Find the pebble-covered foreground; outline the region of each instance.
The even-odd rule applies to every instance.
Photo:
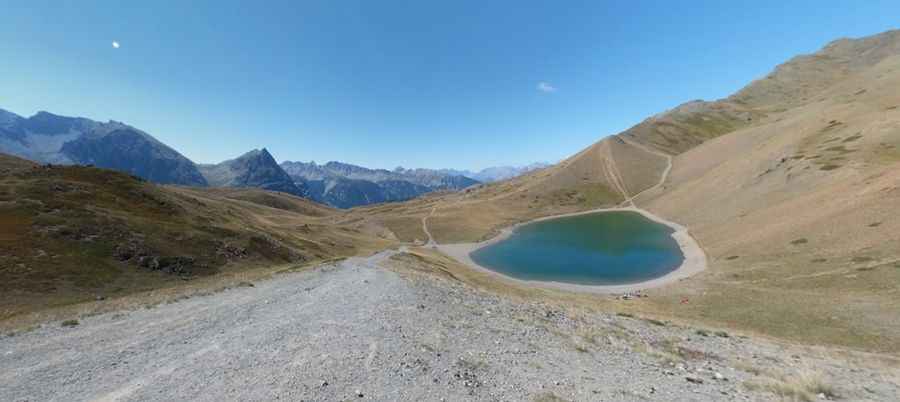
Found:
[[[250,400],[331,401],[358,400],[458,401],[471,400],[503,401],[734,400],[899,400],[897,369],[878,366],[857,353],[838,360],[828,352],[733,336],[724,332],[680,327],[656,321],[616,315],[565,312],[542,304],[517,302],[478,291],[465,285],[425,275],[402,275],[376,266],[392,263],[389,251],[366,259],[356,258],[309,272],[286,274],[253,285],[148,308],[45,324],[40,328],[0,339],[0,401],[150,400],[155,401],[190,400],[205,401]]]

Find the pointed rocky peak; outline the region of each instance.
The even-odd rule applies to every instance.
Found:
[[[266,148],[251,150],[235,159],[225,161],[215,165],[205,165],[200,167],[201,172],[210,185],[222,187],[253,187],[288,193],[300,196],[306,196],[303,188],[297,185],[291,177],[276,161]],[[290,166],[287,162],[284,166]]]
[[[234,166],[239,164],[258,163],[274,163],[274,160],[268,152],[264,149],[254,149],[243,154],[233,159],[227,160],[216,165],[225,165]]]
[[[271,154],[266,148],[262,148],[259,152],[259,153],[258,157],[264,159],[268,162],[270,162],[277,165],[277,163],[275,159]]]

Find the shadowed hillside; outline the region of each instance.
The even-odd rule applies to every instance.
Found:
[[[172,286],[217,274],[245,271],[257,267],[306,264],[335,257],[351,255],[389,244],[356,228],[333,225],[329,219],[336,211],[293,196],[257,190],[176,188],[156,185],[119,172],[89,167],[40,165],[10,156],[0,155],[0,273],[0,290],[4,295],[0,308],[0,319],[48,307]]]

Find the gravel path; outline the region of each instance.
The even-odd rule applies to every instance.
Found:
[[[287,274],[254,285],[149,308],[82,318],[74,328],[51,323],[26,333],[0,339],[0,401],[149,400],[153,401],[296,400],[335,401],[349,400],[414,401],[501,400],[505,401],[554,400],[767,400],[777,397],[764,385],[750,392],[743,382],[767,384],[771,378],[759,373],[780,370],[788,374],[810,369],[821,370],[824,379],[840,379],[834,392],[850,400],[897,400],[896,371],[879,371],[759,341],[699,333],[695,330],[614,315],[566,313],[541,304],[521,303],[476,291],[464,285],[419,274],[400,275],[377,265],[396,264],[389,250],[366,259],[355,258],[308,272]]]

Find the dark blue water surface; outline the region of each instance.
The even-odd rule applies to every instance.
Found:
[[[524,280],[551,281],[588,285],[607,285],[636,283],[660,277],[676,269],[685,260],[677,243],[671,235],[673,231],[670,227],[653,221],[636,212],[616,211],[573,216],[531,223],[517,228],[509,238],[472,252],[470,257],[480,265],[511,277]]]

